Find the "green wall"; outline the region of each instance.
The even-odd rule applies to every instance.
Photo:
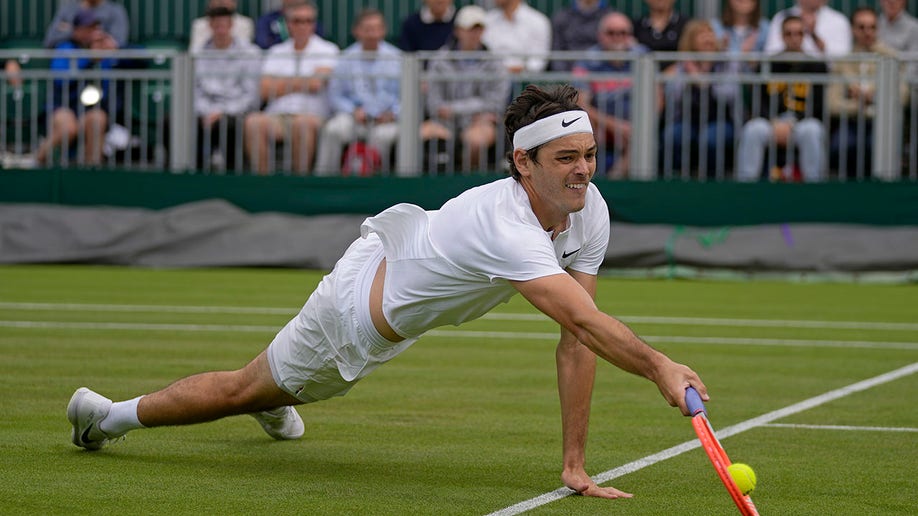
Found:
[[[113,171],[56,170],[0,171],[0,203],[45,203],[84,206],[92,205],[125,206],[157,209],[210,198],[223,198],[250,212],[276,211],[305,215],[337,213],[374,214],[398,202],[410,202],[431,210],[467,188],[493,180],[501,176],[470,176],[402,178],[343,178],[224,176]],[[772,223],[824,222],[881,225],[918,225],[918,182],[885,183],[755,184],[682,182],[617,182],[598,180],[597,185],[611,208],[613,219],[637,223],[681,224],[699,226],[748,225]]]

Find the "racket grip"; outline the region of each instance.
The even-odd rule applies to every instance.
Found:
[[[686,406],[691,416],[694,416],[700,413],[706,413],[704,404],[699,394],[695,388],[690,386],[686,388],[685,399]]]

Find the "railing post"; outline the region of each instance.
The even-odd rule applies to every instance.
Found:
[[[420,146],[419,137],[419,130],[421,121],[420,60],[417,55],[410,53],[404,53],[402,59],[400,85],[400,110],[398,118],[399,137],[397,142],[396,167],[396,174],[403,177],[421,175],[419,155]]]
[[[899,63],[896,59],[883,56],[878,59],[876,72],[875,113],[873,123],[872,160],[873,176],[878,179],[889,181],[900,179],[901,174],[901,161],[903,137],[903,127],[901,121],[903,107],[900,101],[899,86]]]
[[[191,169],[194,165],[193,161],[196,132],[196,123],[193,107],[193,99],[194,69],[192,59],[188,53],[177,53],[172,55],[171,80],[172,84],[169,126],[170,169],[174,172],[183,172]]]
[[[634,82],[632,86],[632,102],[631,119],[632,131],[630,145],[630,169],[629,177],[638,180],[652,180],[657,178],[657,126],[656,105],[657,101],[656,70],[656,61],[649,55],[642,55],[636,59],[634,71]]]

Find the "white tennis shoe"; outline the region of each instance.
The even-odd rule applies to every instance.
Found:
[[[97,450],[114,440],[118,439],[123,436],[108,435],[99,428],[99,423],[109,414],[112,404],[111,400],[85,387],[81,387],[73,395],[67,407],[67,417],[72,426],[71,438],[74,445],[90,450]]]
[[[290,440],[299,438],[305,433],[305,427],[302,419],[296,410],[291,406],[285,406],[277,409],[249,414],[258,421],[266,433],[276,440]]]

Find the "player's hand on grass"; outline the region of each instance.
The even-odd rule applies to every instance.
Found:
[[[562,480],[566,486],[581,495],[612,499],[621,498],[632,498],[633,494],[624,492],[612,487],[603,487],[599,486],[588,476],[584,470],[566,470],[562,472]]]

